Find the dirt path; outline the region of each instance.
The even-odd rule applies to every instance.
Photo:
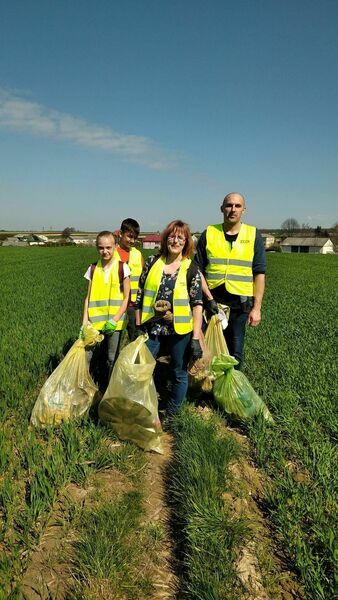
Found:
[[[172,436],[168,433],[164,433],[164,454],[150,454],[150,467],[146,473],[145,491],[146,495],[145,502],[146,515],[145,519],[147,523],[157,523],[161,525],[165,534],[160,551],[157,557],[157,564],[153,571],[153,576],[152,580],[155,587],[155,593],[151,596],[152,600],[169,600],[174,598],[177,579],[173,572],[171,565],[174,559],[173,552],[173,546],[170,539],[169,528],[169,521],[170,515],[165,500],[165,486],[164,481],[165,471],[171,457],[172,449]]]
[[[232,462],[230,468],[233,478],[232,490],[223,494],[223,501],[235,516],[243,516],[249,524],[250,535],[239,551],[235,567],[238,575],[247,591],[246,600],[304,600],[305,596],[294,575],[289,569],[285,558],[278,547],[278,541],[272,537],[270,523],[262,509],[265,500],[264,483],[262,475],[251,459],[251,451],[248,438],[239,430],[224,425],[225,432],[234,437],[243,450],[241,459]],[[157,553],[156,559],[145,565],[155,589],[149,600],[173,600],[178,586],[177,578],[172,567],[175,561],[173,546],[169,531],[169,514],[165,499],[165,472],[172,455],[172,436],[166,432],[164,436],[164,455],[148,453],[149,467],[146,471],[144,485],[144,507],[145,511],[143,525],[152,524],[161,537],[160,549]],[[30,600],[67,599],[67,590],[73,581],[70,566],[72,543],[76,535],[66,524],[62,501],[55,508],[23,579],[23,598]],[[88,506],[93,500],[93,491],[102,499],[118,499],[126,489],[132,489],[132,485],[126,476],[115,470],[109,470],[93,474],[92,481],[86,489],[72,484],[67,487],[68,499],[78,507]],[[210,408],[195,409],[201,418],[208,418]]]

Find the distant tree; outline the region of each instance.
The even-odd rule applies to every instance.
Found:
[[[314,235],[317,237],[329,237],[329,233],[327,229],[323,229],[321,226],[317,226],[314,230]]]
[[[297,220],[293,218],[288,218],[281,224],[281,228],[286,231],[288,232],[292,232],[300,228],[299,224]]]
[[[311,230],[311,226],[307,223],[302,223],[301,228],[301,229],[306,230]]]
[[[65,238],[69,237],[71,234],[75,232],[75,228],[73,227],[66,227],[62,232],[62,237]]]

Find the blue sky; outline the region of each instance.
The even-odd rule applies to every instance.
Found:
[[[179,0],[33,0],[0,1],[0,229],[62,229],[67,226],[88,230],[115,229],[126,216],[138,219],[142,230],[161,230],[173,217],[187,220],[194,232],[222,219],[218,209],[226,192],[239,191],[247,198],[246,221],[261,228],[278,227],[288,216],[313,226],[330,226],[338,220],[338,107],[338,2],[334,0]]]

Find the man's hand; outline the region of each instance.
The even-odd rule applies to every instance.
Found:
[[[216,301],[213,298],[208,300],[205,303],[205,307],[208,317],[212,317],[214,315],[218,314],[219,311],[218,306]]]
[[[145,334],[145,330],[144,326],[140,325],[136,325],[133,335],[133,339],[132,341],[136,340],[138,337]]]
[[[258,326],[261,320],[261,310],[258,308],[253,307],[250,312],[248,317],[248,321],[247,321],[250,326],[254,327]]]
[[[199,359],[203,357],[203,352],[200,343],[198,339],[192,339],[190,345],[190,355],[192,360],[194,361]]]

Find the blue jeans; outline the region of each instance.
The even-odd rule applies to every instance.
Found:
[[[244,357],[244,347],[245,329],[248,317],[247,313],[241,310],[231,309],[230,312],[228,327],[223,331],[230,355],[235,357],[238,360],[239,364],[235,366],[235,369],[240,370],[241,369]]]
[[[187,366],[189,358],[189,346],[191,338],[191,333],[182,335],[176,334],[166,336],[150,335],[146,344],[155,359],[160,351],[161,340],[165,340],[171,358],[170,367],[172,378],[172,387],[169,401],[167,407],[167,412],[170,416],[176,414],[182,404],[188,388],[188,381]]]

